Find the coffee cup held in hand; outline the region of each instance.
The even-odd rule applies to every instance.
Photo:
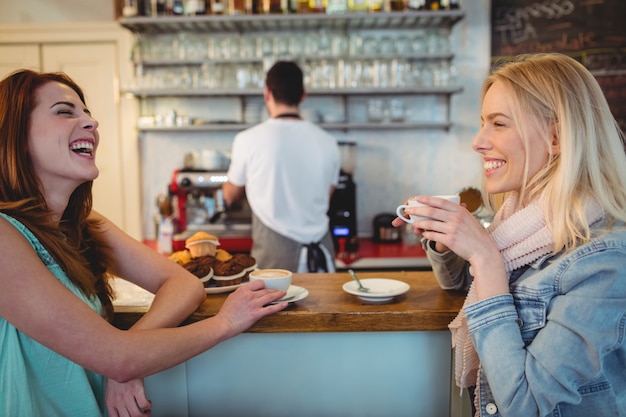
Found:
[[[249,276],[249,280],[252,281],[262,280],[265,284],[265,289],[280,290],[288,290],[291,284],[292,278],[292,272],[284,269],[258,269],[250,272]]]
[[[427,217],[413,215],[409,215],[409,218],[405,217],[406,214],[404,210],[410,207],[425,206],[425,204],[420,203],[414,199],[410,199],[407,204],[401,205],[397,207],[396,212],[399,218],[408,223],[413,223],[416,221],[427,220],[431,219]],[[456,204],[460,204],[460,199],[459,195],[441,195],[433,197],[442,198],[452,202]]]

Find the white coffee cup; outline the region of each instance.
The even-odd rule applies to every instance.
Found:
[[[265,289],[282,290],[287,291],[291,285],[292,277],[292,272],[284,269],[257,269],[250,272],[249,277],[250,281],[262,280],[265,284]]]
[[[409,215],[409,218],[405,217],[405,213],[404,211],[406,208],[420,206],[427,206],[424,204],[420,203],[416,200],[412,199],[408,199],[408,204],[398,206],[396,210],[398,217],[407,223],[413,223],[416,221],[424,220],[428,220],[430,218],[426,217],[413,215]],[[460,203],[460,195],[439,195],[434,197],[445,199],[452,202],[456,204]]]

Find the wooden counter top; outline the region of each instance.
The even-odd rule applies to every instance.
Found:
[[[359,273],[360,278],[388,278],[403,281],[410,285],[409,291],[385,303],[369,303],[343,291],[342,286],[352,278],[346,273],[318,274],[294,274],[292,284],[306,288],[309,292],[308,297],[295,303],[278,313],[264,318],[255,324],[248,332],[264,333],[305,332],[356,332],[445,330],[462,306],[465,296],[462,292],[441,290],[431,271],[423,272],[368,272]],[[228,294],[211,294],[190,318],[190,322],[215,315]],[[128,328],[146,311],[147,307],[116,307],[115,326],[122,328]]]

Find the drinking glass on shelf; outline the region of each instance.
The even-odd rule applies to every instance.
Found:
[[[377,40],[377,39],[372,36],[368,36],[364,38],[363,39],[363,54],[369,57],[376,56],[379,52],[379,44]]]
[[[251,64],[249,68],[250,73],[249,76],[249,87],[254,88],[262,88],[264,85],[264,79],[265,73],[261,64]]]
[[[392,59],[390,65],[391,86],[396,87],[404,87],[407,83],[407,78],[409,70],[409,65],[407,61],[403,59]]]
[[[232,88],[238,88],[237,70],[241,66],[238,64],[228,64],[221,66],[223,67],[222,78],[222,87],[227,89]]]
[[[427,87],[432,87],[434,84],[434,76],[432,67],[432,63],[424,63],[421,68],[420,79],[420,85]]]
[[[390,68],[390,63],[386,60],[376,60],[377,64],[377,82],[375,86],[384,88],[392,86],[392,80]]]
[[[256,55],[256,38],[249,36],[240,36],[239,42],[240,46],[240,58],[254,58]]]
[[[311,64],[311,81],[312,87],[317,88],[323,88],[328,86],[327,81],[324,76],[322,72],[322,62],[316,62]]]
[[[289,57],[289,43],[288,36],[281,34],[274,35],[272,40],[273,42],[273,52],[274,56],[279,57]]]
[[[450,37],[450,33],[449,29],[443,28],[438,29],[439,35],[439,48],[440,52],[446,54],[451,53]]]
[[[257,57],[265,57],[272,56],[273,52],[273,37],[270,35],[262,35],[257,38]]]
[[[385,108],[385,104],[383,99],[377,98],[369,99],[367,103],[367,115],[368,121],[373,122],[382,122],[384,118]]]
[[[289,44],[288,46],[289,50],[289,56],[295,57],[301,55],[305,49],[305,35],[299,33],[295,33],[288,36],[288,40]]]
[[[409,67],[407,77],[407,85],[414,87],[423,86],[421,78],[423,69],[423,63],[419,61],[415,62],[412,62]]]
[[[337,84],[336,62],[334,61],[324,60],[320,62],[321,70],[321,75],[324,81],[324,87],[329,88],[336,88]]]
[[[422,54],[426,53],[426,38],[424,30],[417,30],[414,34],[410,41],[411,52],[415,54]]]
[[[209,36],[207,37],[206,46],[206,55],[208,59],[214,59],[218,58],[216,51],[219,42],[215,36]]]
[[[390,121],[395,122],[401,122],[405,120],[406,114],[406,107],[404,101],[401,99],[390,99],[388,105],[388,112]]]
[[[317,55],[322,57],[331,56],[331,38],[326,30],[321,30],[318,32],[317,43],[318,43],[317,48]]]
[[[244,89],[248,87],[250,82],[249,71],[248,67],[243,65],[240,65],[236,67],[236,78],[237,88],[242,89]]]
[[[193,75],[189,68],[187,67],[183,67],[181,71],[180,75],[178,78],[180,83],[180,87],[189,89],[194,87]]]
[[[430,54],[445,54],[450,53],[449,36],[449,31],[442,29],[432,29],[427,32],[426,37],[426,52]]]
[[[304,54],[310,57],[319,55],[318,54],[318,43],[316,37],[313,33],[307,33],[307,36],[305,36],[304,41]]]
[[[406,36],[399,36],[395,41],[395,49],[397,54],[402,56],[409,55],[411,52],[411,46],[410,39]]]
[[[359,84],[365,87],[370,87],[377,86],[378,75],[377,70],[377,62],[373,60],[369,60],[364,62],[362,66],[362,71],[361,75],[359,79]]]
[[[331,56],[336,57],[344,57],[348,52],[348,45],[347,41],[345,37],[342,33],[333,33],[331,36]]]
[[[427,31],[425,39],[425,46],[427,54],[435,54],[440,52],[439,37],[438,30],[432,29]]]
[[[357,33],[354,33],[350,35],[348,43],[348,53],[350,56],[357,57],[363,54],[363,39],[361,35]]]
[[[175,36],[171,40],[170,46],[172,53],[172,57],[176,59],[186,59],[189,48],[189,43],[188,34],[184,32],[180,32]]]
[[[389,36],[385,36],[381,37],[378,43],[378,50],[381,55],[390,56],[395,55],[396,51],[393,38]]]
[[[214,36],[213,47],[214,45],[213,54],[213,59],[224,59],[228,58],[228,50],[225,46],[228,41],[224,35]]]

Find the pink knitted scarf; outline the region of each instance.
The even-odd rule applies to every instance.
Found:
[[[513,212],[518,202],[518,193],[512,193],[497,213],[487,230],[503,257],[507,274],[523,266],[528,265],[544,256],[553,252],[554,243],[552,235],[546,224],[542,211],[537,202],[532,203],[523,209]],[[452,335],[452,345],[455,350],[455,379],[457,386],[464,388],[476,385],[480,363],[469,334],[464,308],[478,301],[477,300],[474,284],[472,283],[462,309],[454,320],[449,325]],[[603,215],[603,211],[599,204],[594,202],[588,205],[587,218],[590,225]]]

